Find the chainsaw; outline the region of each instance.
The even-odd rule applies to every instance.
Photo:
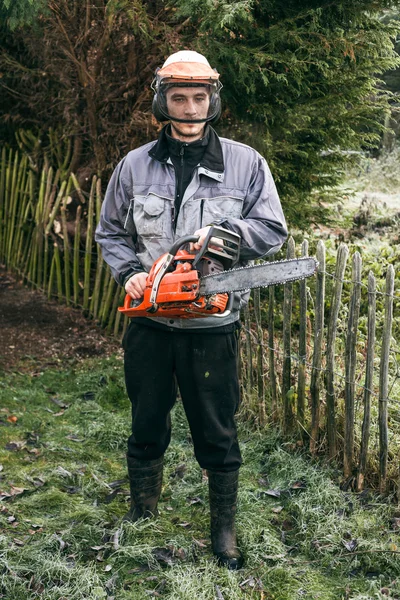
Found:
[[[269,262],[243,267],[234,268],[239,259],[240,236],[217,226],[211,226],[201,248],[195,255],[181,248],[187,244],[198,241],[199,237],[195,235],[182,237],[175,242],[168,253],[161,256],[153,265],[147,278],[144,294],[141,299],[132,299],[127,293],[124,303],[118,310],[129,317],[166,317],[191,318],[211,316],[223,318],[231,313],[233,301],[233,293],[303,279],[313,275],[316,271],[318,264],[314,258],[308,257]]]

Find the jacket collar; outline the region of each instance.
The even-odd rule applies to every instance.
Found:
[[[206,134],[203,139],[208,139],[208,143],[203,157],[200,163],[199,174],[204,174],[209,177],[218,181],[223,181],[224,175],[224,164],[222,148],[219,138],[215,130],[208,124]],[[164,163],[170,162],[169,157],[169,151],[167,137],[170,125],[168,123],[161,131],[157,141],[148,152],[149,156],[159,162]]]

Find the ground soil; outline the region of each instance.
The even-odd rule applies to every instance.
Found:
[[[80,310],[67,307],[47,298],[42,292],[31,290],[11,274],[0,268],[0,371],[21,371],[34,373],[50,367],[54,368],[61,364],[78,362],[87,357],[106,356],[113,352],[119,351],[120,343],[109,336],[95,323],[85,318]]]

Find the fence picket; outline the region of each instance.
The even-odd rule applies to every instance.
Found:
[[[344,474],[345,478],[351,477],[353,470],[354,448],[354,425],[355,409],[354,405],[355,397],[356,356],[358,324],[361,298],[361,257],[359,253],[355,251],[352,264],[352,274],[353,288],[350,303],[346,343],[345,358],[345,398],[344,431]]]
[[[376,317],[376,282],[374,274],[370,270],[368,280],[368,317],[367,350],[364,395],[363,399],[364,405],[364,411],[362,429],[362,434],[358,472],[357,477],[357,491],[361,491],[363,488],[364,479],[366,471],[370,430],[370,412],[371,394],[373,386],[374,357],[375,343]]]
[[[393,266],[389,265],[386,278],[386,286],[385,291],[386,295],[385,302],[385,311],[380,364],[379,389],[379,440],[380,490],[383,495],[386,491],[387,485],[388,444],[388,380],[389,358],[393,317],[394,270]]]
[[[317,275],[316,288],[315,313],[314,336],[314,341],[310,389],[311,399],[311,422],[310,445],[310,453],[315,454],[317,447],[319,437],[320,415],[320,398],[322,382],[322,346],[324,334],[324,317],[325,295],[325,284],[326,252],[324,242],[319,241],[317,247],[316,257],[319,264]]]
[[[261,312],[260,288],[254,290],[253,294],[257,339],[257,378],[258,400],[258,413],[260,425],[264,426],[266,421],[265,398],[264,371],[263,334]]]
[[[292,311],[293,289],[293,283],[289,282],[284,285],[283,320],[283,351],[284,355],[283,360],[282,387],[282,393],[284,409],[284,421],[283,428],[286,433],[293,429],[294,417],[292,398],[290,393],[291,389],[291,329]],[[287,252],[287,259],[295,258],[295,243],[291,236],[288,241]]]
[[[268,314],[268,351],[269,357],[268,361],[269,367],[269,379],[271,398],[271,409],[272,419],[276,422],[279,418],[277,396],[277,383],[275,365],[275,352],[274,329],[275,290],[275,286],[270,286],[269,289]]]
[[[299,352],[298,375],[297,400],[297,419],[301,427],[302,436],[304,432],[305,402],[306,370],[305,364],[307,359],[307,284],[306,280],[301,280],[299,283],[300,309],[299,326]],[[308,256],[308,241],[304,240],[301,247],[301,256],[304,257]]]
[[[327,425],[328,453],[331,460],[337,455],[337,437],[335,413],[336,408],[335,397],[334,377],[335,371],[334,367],[335,359],[335,345],[337,329],[337,320],[339,312],[343,285],[343,279],[347,260],[349,252],[346,245],[342,244],[338,248],[335,276],[335,281],[332,300],[331,304],[327,338],[326,367],[326,393],[327,415]]]

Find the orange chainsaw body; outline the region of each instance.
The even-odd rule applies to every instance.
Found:
[[[124,306],[117,309],[129,317],[170,317],[189,318],[204,317],[215,314],[221,314],[225,311],[228,301],[228,294],[216,294],[207,298],[199,295],[200,283],[199,271],[191,265],[196,256],[184,250],[178,250],[167,272],[162,276],[157,293],[156,303],[150,301],[153,286],[155,278],[164,264],[168,253],[161,256],[154,264],[147,278],[143,300],[134,300],[127,294],[125,298]]]

